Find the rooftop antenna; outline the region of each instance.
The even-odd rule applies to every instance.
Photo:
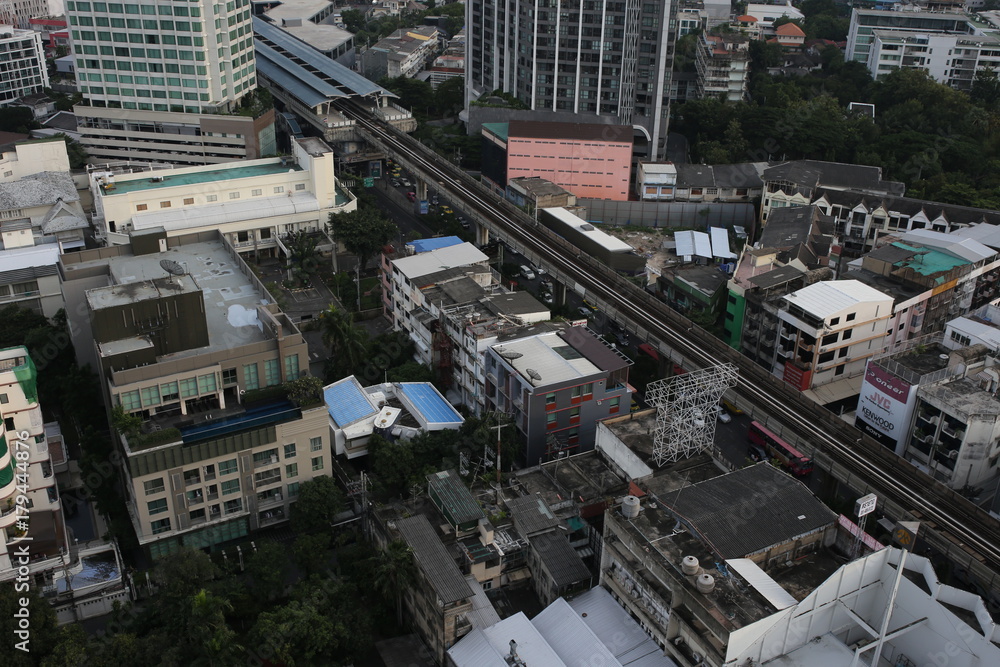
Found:
[[[159,262],[160,267],[170,275],[176,277],[182,276],[186,273],[185,269],[176,261],[169,259],[161,259]],[[180,284],[180,281],[175,281],[175,284]]]
[[[525,373],[533,380],[532,385],[536,381],[541,381],[542,377],[536,370],[529,368],[525,369]]]

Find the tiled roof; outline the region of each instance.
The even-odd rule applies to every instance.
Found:
[[[530,495],[510,500],[506,502],[515,526],[523,536],[528,537],[555,527],[561,522],[554,514],[541,497],[537,495]]]
[[[819,501],[805,485],[765,462],[695,484],[657,498],[667,509],[685,522],[722,558],[742,558],[833,524],[838,516]]]
[[[530,546],[538,555],[545,569],[551,577],[556,588],[567,586],[583,581],[591,577],[590,572],[576,551],[569,543],[565,535],[560,530],[553,533],[542,533],[529,539]]]
[[[448,470],[430,474],[426,476],[431,493],[438,498],[445,510],[458,524],[462,524],[480,519],[485,517],[485,513],[455,470]]]
[[[415,556],[417,564],[433,587],[438,597],[443,603],[447,604],[472,597],[474,593],[453,559],[424,515],[418,515],[396,521],[397,528]]]

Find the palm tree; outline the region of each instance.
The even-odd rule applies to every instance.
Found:
[[[367,350],[367,333],[355,325],[350,314],[331,304],[328,309],[320,313],[320,324],[323,342],[330,350],[333,367],[339,371],[344,371],[343,375],[350,375],[358,368],[365,357]]]
[[[227,600],[202,589],[192,597],[189,626],[190,638],[194,640],[192,648],[197,654],[190,664],[214,667],[241,664],[243,647],[236,642],[236,633],[231,629],[226,621],[225,614],[233,610],[232,604]]]
[[[397,612],[397,623],[402,626],[402,602],[404,590],[414,584],[416,577],[416,572],[411,549],[406,543],[400,540],[395,540],[389,544],[373,558],[375,562],[373,575],[375,588],[387,601],[395,600]]]

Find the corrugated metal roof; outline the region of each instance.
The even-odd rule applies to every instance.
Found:
[[[498,351],[501,347],[504,352],[516,352],[522,354],[519,358],[507,361],[511,366],[534,385],[540,386],[597,375],[601,370],[554,332],[515,340],[493,346]],[[539,380],[529,379],[528,368],[534,371],[542,378]]]
[[[694,231],[689,230],[675,232],[674,237],[676,248],[675,252],[678,257],[692,257],[695,253]]]
[[[532,622],[563,662],[569,665],[598,665],[610,667],[621,667],[621,663],[608,648],[588,626],[563,598],[558,598],[535,617]]]
[[[726,565],[731,568],[775,607],[777,611],[796,605],[797,601],[751,559],[726,559]]]
[[[307,107],[312,108],[329,101],[330,97],[319,93],[312,87],[291,76],[286,70],[271,62],[264,57],[260,57],[262,50],[258,47],[258,56],[255,61],[259,74],[274,82],[283,89],[294,95],[297,100]]]
[[[14,248],[0,251],[0,268],[5,272],[41,267],[53,267],[52,273],[55,273],[55,267],[59,260],[59,245],[54,243],[22,248]]]
[[[698,256],[710,259],[713,258],[711,241],[708,234],[704,232],[692,232],[694,243],[694,254]]]
[[[445,424],[453,425],[462,423],[464,419],[444,398],[436,388],[429,382],[399,383],[400,397],[406,404],[407,409],[420,420],[421,416],[426,424],[440,425]]]
[[[530,495],[506,501],[507,506],[516,528],[523,536],[528,537],[540,532],[553,528],[561,523],[540,495]]]
[[[591,223],[575,215],[562,207],[554,207],[542,209],[555,219],[580,233],[586,235],[588,239],[611,252],[631,252],[633,248],[629,244],[601,230]]]
[[[553,581],[556,588],[568,586],[587,580],[591,577],[590,571],[585,565],[562,531],[557,531],[553,533],[543,533],[529,538],[529,545],[537,554],[543,566]]]
[[[601,587],[596,587],[572,598],[568,603],[601,642],[610,649],[620,663],[626,667],[677,667],[675,662],[663,655],[663,651],[656,643],[614,599],[608,591]]]
[[[918,239],[922,245],[935,248],[954,255],[962,259],[975,263],[995,256],[996,252],[976,240],[926,229],[917,229],[906,233],[902,238],[904,242],[911,242]]]
[[[764,462],[686,487],[682,490],[659,496],[658,500],[672,513],[682,519],[722,558],[742,558],[833,524],[838,516],[819,501],[804,484]],[[766,506],[766,514],[761,511]]]
[[[451,556],[445,548],[432,526],[423,514],[397,520],[396,527],[412,550],[418,565],[434,589],[438,597],[443,603],[447,604],[472,597],[474,593]]]
[[[324,388],[324,400],[330,415],[338,427],[343,428],[360,420],[378,414],[378,409],[373,405],[369,396],[364,390],[356,378],[352,375]]]
[[[450,658],[457,667],[508,667],[503,655],[493,646],[483,629],[475,628],[447,651]]]
[[[821,281],[805,287],[784,297],[789,303],[793,303],[812,315],[824,320],[862,302],[873,301],[892,301],[891,297],[857,280]]]
[[[483,629],[493,626],[501,621],[500,617],[482,586],[473,575],[465,576],[466,581],[474,592],[472,610],[466,614],[468,619],[474,628]]]
[[[447,470],[426,475],[430,491],[437,497],[446,511],[457,523],[461,524],[485,518],[485,513],[455,470]]]
[[[427,239],[420,239],[408,242],[407,245],[414,247],[415,253],[421,253],[461,244],[463,243],[462,239],[456,236],[447,236],[443,237],[438,237]]]
[[[447,269],[472,265],[488,261],[488,257],[471,243],[463,243],[429,251],[415,255],[394,260],[393,265],[405,276],[411,280]]]
[[[710,230],[712,252],[714,257],[726,259],[731,258],[737,257],[730,249],[729,243],[728,230],[724,228],[716,227],[711,227]]]

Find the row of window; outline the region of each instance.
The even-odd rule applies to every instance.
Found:
[[[255,188],[251,190],[251,197],[263,196],[263,188]],[[159,208],[172,208],[172,200],[159,201]],[[229,200],[236,200],[241,198],[241,193],[238,191],[228,193]],[[182,199],[182,205],[186,206],[195,204],[195,198],[190,197]],[[206,196],[206,203],[218,202],[218,195],[210,194]],[[273,186],[273,194],[279,194],[285,192],[285,186]],[[148,204],[144,203],[136,205],[135,210],[139,212],[148,210]],[[294,186],[295,191],[302,191],[306,189],[306,184],[300,183]]]

